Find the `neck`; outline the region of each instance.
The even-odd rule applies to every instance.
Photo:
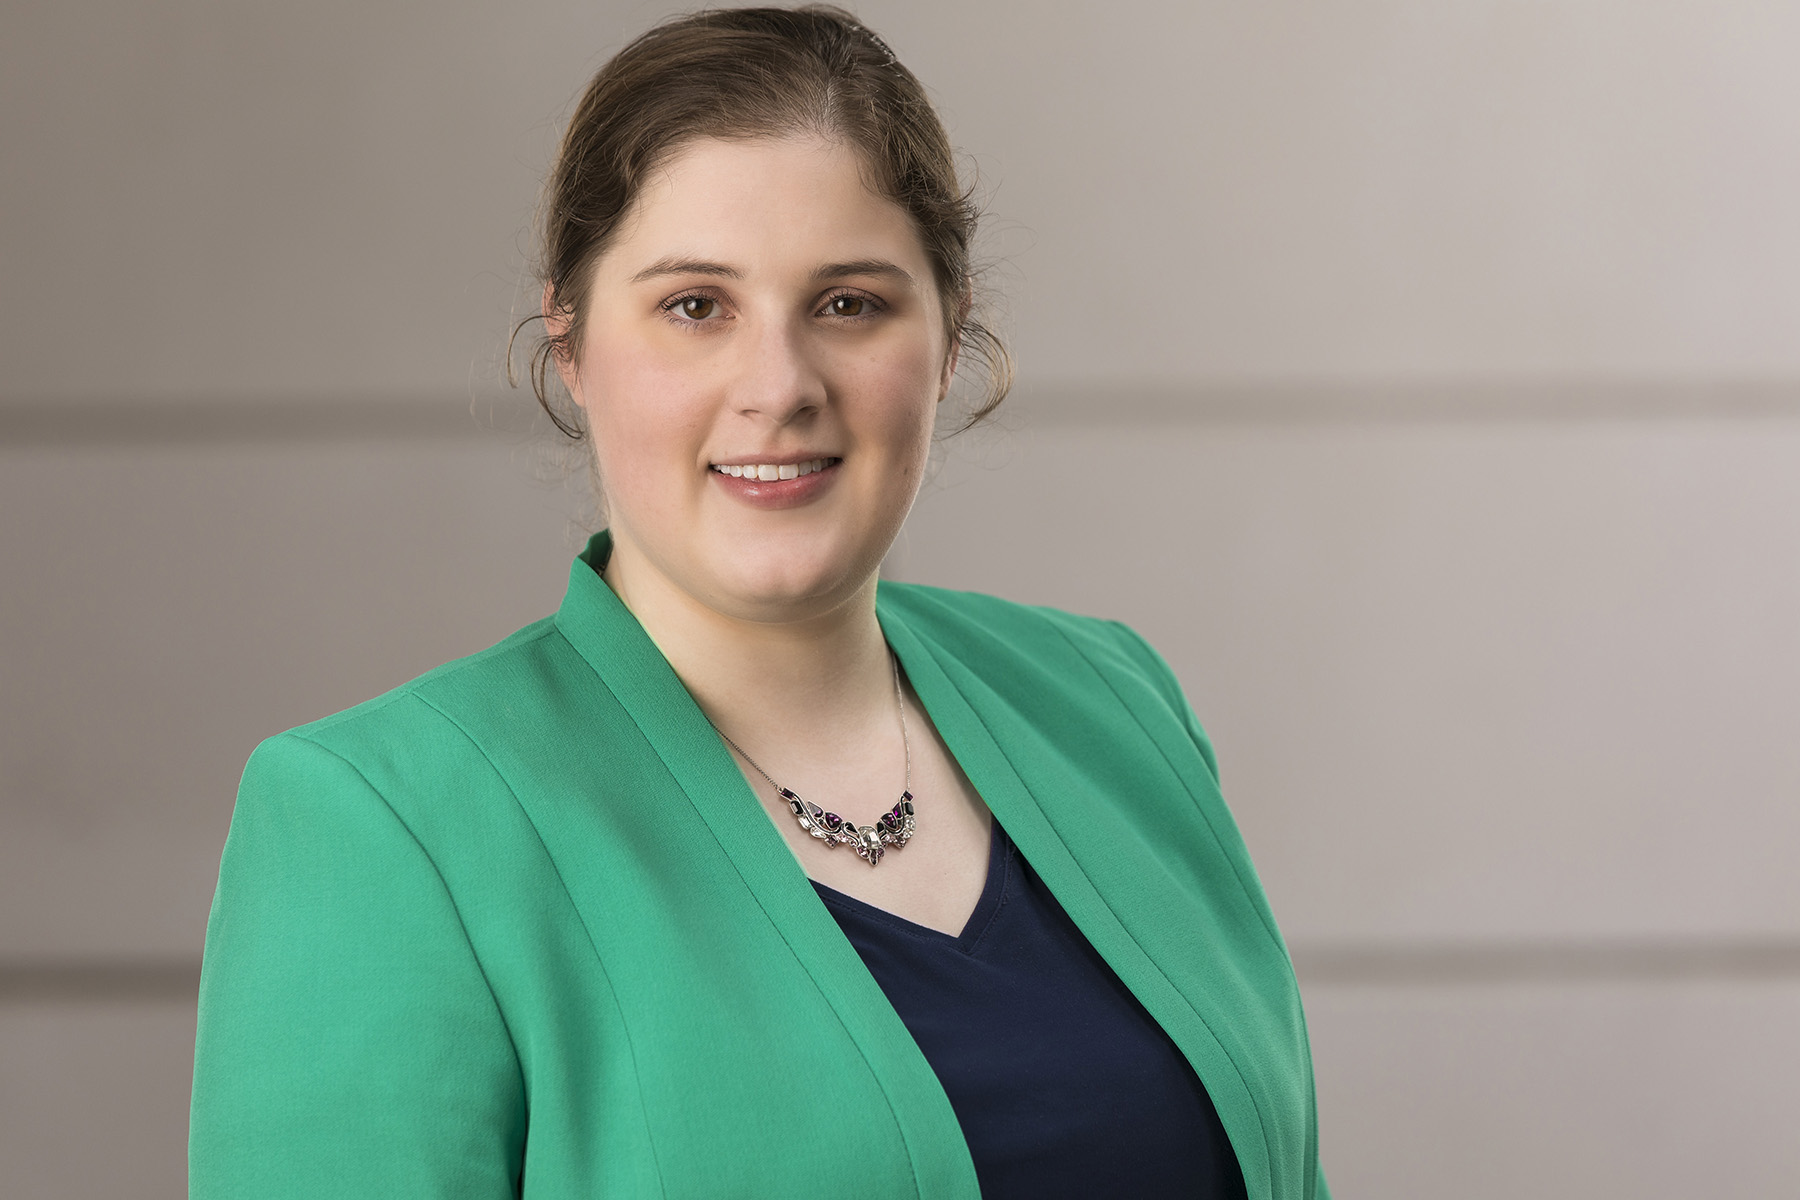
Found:
[[[754,619],[718,611],[665,576],[627,541],[618,540],[602,577],[642,626],[711,721],[756,756],[783,763],[865,740],[873,727],[886,728],[895,722],[892,666],[875,611],[876,577],[873,573],[844,598],[795,613],[759,613]]]

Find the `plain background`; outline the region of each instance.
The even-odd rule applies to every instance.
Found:
[[[1734,0],[1045,3],[870,0],[860,11],[932,89],[991,211],[985,253],[1021,381],[999,424],[949,445],[888,565],[889,574],[1129,620],[1171,659],[1218,747],[1226,788],[1299,965],[1317,1056],[1324,1161],[1339,1198],[1792,1196],[1800,1175],[1800,221],[1800,7]],[[530,310],[526,267],[536,190],[573,97],[609,53],[668,10],[661,3],[5,2],[0,50],[0,923],[0,1154],[9,1193],[39,1197],[181,1196],[198,949],[239,769],[259,738],[375,694],[551,610],[590,509],[501,368],[509,320]]]

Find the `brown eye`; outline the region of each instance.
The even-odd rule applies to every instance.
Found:
[[[708,297],[686,297],[681,301],[679,307],[685,317],[696,320],[702,320],[712,315],[716,307],[716,302]]]
[[[837,296],[832,300],[829,307],[833,315],[851,317],[862,315],[865,307],[865,302],[863,298],[849,295]]]

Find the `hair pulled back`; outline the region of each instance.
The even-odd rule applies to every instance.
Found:
[[[973,313],[971,249],[979,213],[971,195],[960,187],[948,138],[921,85],[880,38],[843,10],[825,4],[794,9],[748,8],[704,11],[671,20],[648,31],[616,54],[593,78],[568,126],[542,202],[539,274],[547,291],[547,307],[567,319],[538,343],[530,359],[530,381],[538,402],[563,434],[578,441],[587,435],[580,409],[552,401],[551,361],[576,362],[581,344],[593,265],[608,247],[648,177],[687,143],[698,138],[745,139],[809,133],[847,144],[859,152],[868,185],[907,211],[931,264],[951,342],[982,367],[987,388],[961,427],[969,428],[997,407],[1011,385],[1011,361],[1004,345]]]

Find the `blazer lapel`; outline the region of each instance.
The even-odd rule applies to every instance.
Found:
[[[1046,808],[1063,813],[1078,812],[1085,798],[1072,794],[1077,776],[1069,772],[1069,790],[1050,794],[1045,771],[1034,772],[1041,795],[1034,796],[993,731],[1003,705],[960,657],[935,646],[912,629],[891,604],[877,604],[884,632],[942,738],[985,802],[1079,929],[1178,1046],[1204,1083],[1238,1156],[1251,1200],[1273,1194],[1270,1149],[1251,1088],[1218,1034],[1227,1024],[1220,1014],[1203,1014],[1129,933],[1120,916],[1140,916],[1159,901],[1149,889],[1134,891],[1114,887],[1103,896],[1046,814]],[[1131,847],[1088,846],[1086,852],[1132,854]]]
[[[697,838],[695,854],[720,860],[700,863],[702,871],[735,870],[866,1060],[886,1092],[910,1154],[922,1197],[975,1197],[979,1194],[974,1168],[954,1112],[932,1068],[822,901],[700,709],[639,623],[594,570],[610,550],[610,537],[602,530],[572,567],[568,596],[557,618],[558,626],[624,708],[680,787],[681,797],[657,797],[661,804],[687,803],[712,833],[717,847]]]

